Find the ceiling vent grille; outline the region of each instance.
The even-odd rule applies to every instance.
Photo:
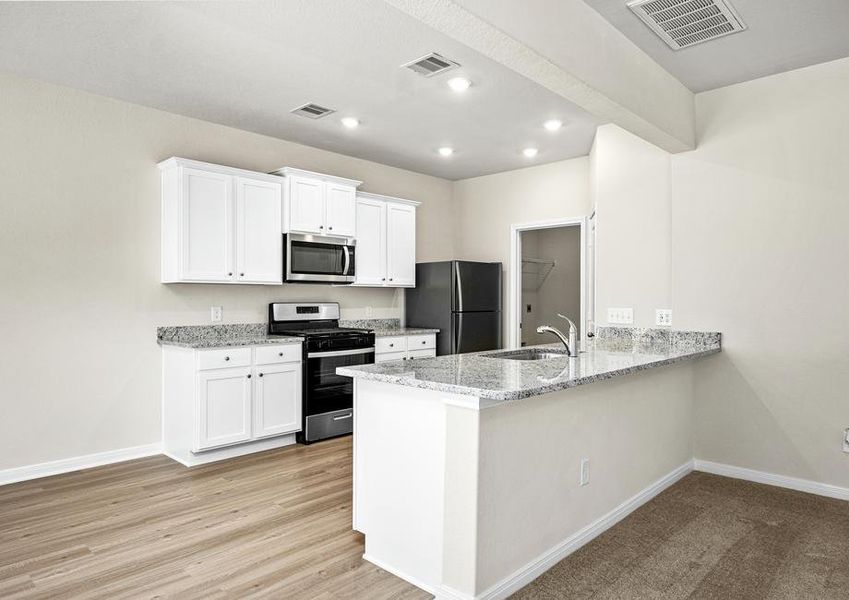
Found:
[[[677,50],[745,30],[746,26],[729,3],[725,0],[631,0],[627,5],[631,10],[674,50]]]
[[[420,75],[427,77],[431,77],[437,74],[445,72],[458,67],[459,63],[448,59],[436,53],[432,53],[400,66],[403,68],[408,68]]]
[[[334,110],[313,103],[309,103],[289,111],[294,114],[312,119],[318,119],[334,112]]]

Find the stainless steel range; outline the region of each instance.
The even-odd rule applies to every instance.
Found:
[[[374,363],[374,333],[368,330],[339,327],[339,303],[270,303],[269,308],[269,334],[303,336],[303,429],[297,436],[298,442],[306,444],[328,438],[351,433],[353,429],[353,379],[336,375],[336,367]]]

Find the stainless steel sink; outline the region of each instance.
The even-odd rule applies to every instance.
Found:
[[[485,357],[512,360],[521,360],[526,361],[562,358],[568,357],[565,351],[561,351],[554,349],[529,348],[482,355]]]

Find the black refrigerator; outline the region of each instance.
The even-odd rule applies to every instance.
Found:
[[[406,323],[408,327],[440,328],[440,332],[437,336],[437,355],[456,354],[502,348],[502,264],[466,261],[446,261],[416,264],[416,287],[406,289],[405,294]]]

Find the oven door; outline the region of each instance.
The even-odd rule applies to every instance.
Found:
[[[338,367],[353,366],[374,363],[374,347],[349,350],[340,350],[321,352],[309,352],[307,356],[304,411],[305,415],[304,436],[307,442],[350,433],[353,429],[353,379],[335,374]]]
[[[284,235],[284,249],[285,281],[290,282],[312,282],[353,283],[355,279],[355,240],[349,238],[296,234]]]

